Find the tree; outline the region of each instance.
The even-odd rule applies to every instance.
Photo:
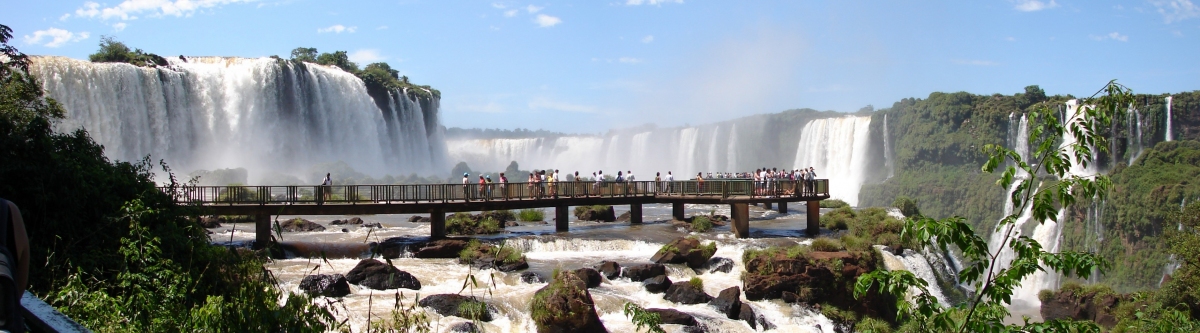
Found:
[[[1057,221],[1057,209],[1074,204],[1076,197],[1100,198],[1105,196],[1111,183],[1106,176],[1082,176],[1069,173],[1072,165],[1088,166],[1109,146],[1103,134],[1116,114],[1132,101],[1133,95],[1127,88],[1112,81],[1094,95],[1079,101],[1080,107],[1070,110],[1067,119],[1059,119],[1057,107],[1043,103],[1028,115],[1031,126],[1030,141],[1036,149],[1033,155],[1034,163],[1026,162],[1013,150],[997,145],[988,145],[983,148],[989,157],[982,170],[993,173],[1000,165],[1008,165],[997,184],[1004,188],[1017,184],[1009,200],[1013,202],[1013,213],[1003,218],[995,230],[1005,235],[1001,248],[989,249],[988,243],[975,233],[961,216],[939,220],[917,215],[907,218],[902,236],[916,241],[923,246],[936,246],[945,251],[951,246],[958,247],[964,258],[964,268],[958,273],[961,281],[975,286],[976,295],[964,304],[945,309],[925,289],[929,283],[906,271],[877,271],[859,277],[855,289],[855,296],[860,297],[874,288],[897,296],[898,316],[910,318],[923,331],[993,332],[1002,331],[1042,331],[1047,330],[1100,331],[1096,323],[1055,321],[1006,326],[1003,321],[1009,314],[1004,305],[1010,302],[1014,290],[1025,277],[1048,269],[1085,278],[1106,268],[1107,264],[1098,254],[1066,251],[1055,254],[1045,250],[1036,240],[1023,236],[1013,238],[1011,232],[1023,211],[1030,209],[1035,222]],[[1032,175],[1048,174],[1058,178],[1057,182],[1039,185],[1037,177],[1017,177],[1017,167]],[[914,299],[915,307],[903,297],[910,287],[923,292]],[[1014,258],[1006,264],[998,261],[1005,246],[1014,253]]]
[[[299,47],[292,50],[291,55],[291,59],[295,61],[302,62],[308,62],[313,63],[317,62],[318,52],[316,48],[309,48]]]
[[[101,36],[100,49],[95,53],[89,55],[89,60],[93,62],[117,62],[130,64],[143,67],[166,66],[168,65],[167,59],[152,53],[147,53],[140,49],[131,50],[128,46],[123,43],[116,40],[110,36]]]
[[[900,210],[902,215],[906,217],[912,217],[920,215],[920,211],[914,200],[906,196],[898,196],[892,206]]]
[[[358,73],[359,71],[357,64],[349,60],[348,55],[346,51],[336,51],[333,53],[322,53],[316,58],[316,62],[323,65],[330,65],[338,67],[349,73]]]

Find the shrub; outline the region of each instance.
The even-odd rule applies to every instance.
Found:
[[[711,220],[706,216],[698,215],[693,217],[691,224],[693,230],[697,232],[706,232],[712,229],[713,225]]]
[[[822,237],[813,240],[811,247],[814,251],[827,252],[835,252],[844,250],[844,247],[840,241],[834,239]]]
[[[909,217],[913,216],[920,215],[920,212],[914,200],[906,196],[897,196],[893,203],[893,207],[898,208],[905,217]]]
[[[893,332],[892,327],[886,321],[872,317],[865,317],[854,325],[854,332],[867,333],[889,333]]]
[[[845,234],[840,237],[840,241],[847,250],[852,251],[862,251],[870,249],[871,245],[865,240],[857,236],[850,234]]]
[[[703,289],[703,280],[698,277],[692,277],[688,282],[689,284],[695,288],[699,289]]]
[[[821,208],[849,208],[849,204],[844,201],[837,199],[829,199],[825,200],[821,200],[819,204]]]
[[[810,246],[800,245],[796,245],[790,247],[786,249],[786,256],[795,259],[800,258],[806,256],[813,250]]]
[[[534,209],[523,209],[518,212],[517,216],[520,221],[532,222],[535,221],[544,221],[545,217],[544,211],[540,209]]]
[[[1048,302],[1054,298],[1054,291],[1046,289],[1045,289],[1038,291],[1038,299],[1043,303],[1044,303]]]
[[[716,247],[716,243],[714,242],[710,242],[706,244],[701,244],[698,249],[702,252],[705,257],[711,257],[714,253],[715,255]]]
[[[93,62],[121,62],[143,67],[167,66],[168,62],[162,57],[152,53],[146,53],[140,49],[132,50],[122,42],[117,41],[109,36],[101,36],[100,49],[95,53],[89,55],[89,60]]]

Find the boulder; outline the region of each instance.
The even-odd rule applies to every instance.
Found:
[[[651,308],[646,310],[647,312],[659,314],[662,324],[672,324],[688,326],[694,326],[698,324],[694,316],[674,309]]]
[[[659,275],[652,278],[647,279],[642,282],[643,286],[648,292],[653,293],[663,293],[672,285],[672,281],[665,275]]]
[[[1113,293],[1109,289],[1102,293],[1098,288],[1090,290],[1066,283],[1063,288],[1052,293],[1049,298],[1043,300],[1040,309],[1040,313],[1045,320],[1064,319],[1093,321],[1107,328],[1111,328],[1118,322],[1113,312],[1121,303],[1131,301],[1131,296]]]
[[[360,226],[363,228],[383,228],[382,224],[380,222],[376,222],[374,223],[365,223]]]
[[[221,227],[220,223],[221,219],[217,216],[205,216],[200,218],[200,225],[204,228],[217,228]]]
[[[612,207],[613,206],[581,206],[576,208],[575,213],[576,218],[581,221],[588,221],[611,222],[616,221],[616,215]]]
[[[754,310],[750,305],[746,303],[741,303],[740,307],[738,319],[745,321],[751,328],[757,330],[757,321],[756,314]]]
[[[882,265],[879,257],[874,251],[834,252],[813,251],[809,252],[780,249],[779,251],[767,252],[754,256],[745,262],[745,274],[743,278],[743,292],[749,301],[786,298],[788,302],[822,302],[863,315],[875,317],[890,321],[895,319],[896,311],[896,303],[893,297],[880,293],[878,287],[873,288],[860,298],[854,297],[854,285],[859,276],[874,270]]]
[[[533,272],[527,271],[520,274],[520,278],[522,282],[530,284],[539,283],[544,283],[545,281],[541,276]]]
[[[712,257],[706,262],[705,266],[710,273],[715,272],[729,273],[733,269],[734,263],[732,259],[720,257]]]
[[[343,229],[342,227],[341,232],[346,233],[350,232],[349,231],[348,229],[344,228]]]
[[[575,274],[565,274],[561,273],[556,275],[548,285],[538,290],[534,295],[530,305],[530,311],[538,333],[562,332],[583,333],[608,332],[596,312],[595,304],[588,291],[586,283]]]
[[[687,281],[678,282],[672,283],[665,293],[664,299],[670,301],[683,304],[697,304],[709,302],[713,298],[704,292],[703,289]]]
[[[481,269],[487,269],[494,268],[503,272],[510,272],[529,268],[525,255],[518,256],[515,260],[509,259],[504,259],[510,251],[516,251],[510,247],[503,248],[490,244],[480,242],[479,246],[472,247],[468,246],[458,257],[459,264],[468,264]],[[496,251],[501,251],[501,255],[497,255]]]
[[[471,320],[478,320],[486,322],[493,320],[491,313],[496,311],[495,307],[480,300],[472,296],[466,296],[455,294],[434,294],[426,297],[420,300],[418,304],[423,307],[430,308],[442,316],[456,316]],[[474,307],[470,306],[471,303],[476,303]],[[480,313],[472,313],[481,309]],[[465,302],[469,306],[463,306]]]
[[[323,231],[327,229],[324,226],[302,218],[293,218],[280,224],[280,230],[290,232],[313,231]]]
[[[726,315],[730,319],[738,319],[742,303],[740,299],[741,293],[739,287],[735,286],[721,291],[717,297],[712,299],[709,303],[709,305],[714,307],[717,311]]]
[[[685,237],[681,237],[667,244],[652,256],[651,261],[662,264],[674,264],[685,263],[690,267],[696,269],[703,268],[715,252],[715,246],[706,247],[702,246],[697,238]]]
[[[631,212],[627,211],[628,212],[623,213],[614,220],[617,222],[630,222],[631,220]]]
[[[344,275],[340,274],[318,274],[314,275],[309,275],[303,278],[299,286],[300,289],[311,295],[319,295],[329,297],[341,297],[350,294],[350,288],[349,283]]]
[[[593,288],[598,287],[602,283],[603,279],[600,273],[596,270],[592,268],[579,268],[573,272],[586,282],[588,288]]]
[[[427,216],[414,215],[414,216],[409,217],[408,222],[417,223],[419,222],[424,223],[429,223],[431,222],[431,218]]]
[[[354,217],[349,219],[343,220],[333,220],[330,225],[343,225],[348,224],[359,225],[364,223],[364,222],[361,218],[357,217]]]
[[[410,274],[400,270],[391,265],[379,261],[374,259],[364,259],[346,274],[346,279],[351,283],[358,284],[372,289],[381,290],[403,288],[408,289],[419,290],[421,286],[420,282]]]
[[[594,268],[598,271],[605,277],[610,280],[614,279],[620,276],[621,270],[621,264],[611,261],[603,261]]]
[[[469,244],[467,240],[450,238],[452,239],[440,239],[422,243],[412,244],[409,248],[415,258],[458,258],[460,252],[464,250]]]
[[[642,264],[640,265],[636,265],[624,268],[621,274],[622,277],[628,278],[633,281],[642,281],[652,277],[666,274],[666,269],[664,265],[660,264]]]
[[[450,325],[447,329],[447,333],[474,333],[481,332],[473,322],[460,322]]]

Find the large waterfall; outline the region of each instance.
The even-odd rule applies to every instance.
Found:
[[[869,137],[870,117],[848,117],[819,119],[811,121],[804,127],[793,165],[797,168],[814,167],[819,178],[829,178],[831,183],[830,190],[831,197],[843,200],[852,205],[857,205],[859,190],[867,175],[867,162],[869,151]]]
[[[356,170],[376,175],[389,174],[429,173],[445,168],[445,147],[437,117],[438,99],[413,99],[398,91],[381,103],[374,102],[362,80],[337,68],[265,58],[254,59],[209,57],[171,58],[169,67],[143,68],[117,63],[96,63],[59,57],[35,57],[30,71],[42,82],[48,95],[63,104],[67,116],[58,126],[60,130],[86,129],[112,159],[136,161],[149,154],[153,160],[164,159],[180,171],[244,167],[252,173],[251,181],[270,171],[306,176],[316,164],[344,161]]]

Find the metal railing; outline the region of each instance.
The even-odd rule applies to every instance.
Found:
[[[161,191],[171,195],[180,202],[210,205],[322,204],[328,203],[345,204],[372,203],[439,203],[474,201],[512,201],[569,198],[680,197],[718,197],[723,199],[738,196],[757,198],[764,197],[828,196],[828,179],[819,179],[811,182],[799,181],[764,181],[715,179],[706,181],[695,180],[666,182],[642,181],[626,182],[604,181],[572,181],[537,183],[369,185],[295,186],[200,186],[160,187]]]

